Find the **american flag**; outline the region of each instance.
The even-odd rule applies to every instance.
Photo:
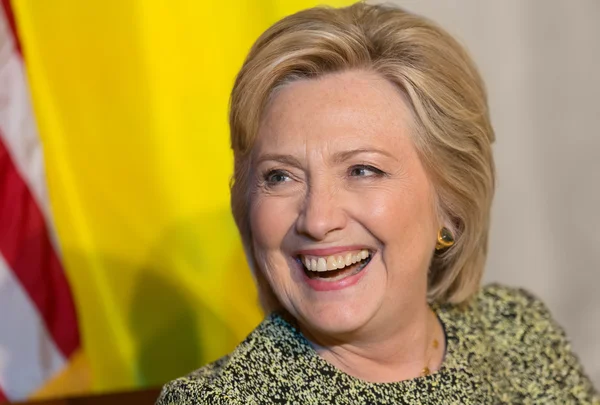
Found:
[[[9,0],[2,0],[0,11],[0,401],[23,399],[31,394],[65,366],[80,344],[78,325],[72,294],[61,262],[60,251],[54,232],[46,188],[42,147],[37,131],[29,93],[26,68]]]

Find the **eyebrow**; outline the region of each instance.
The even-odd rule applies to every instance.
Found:
[[[303,167],[299,160],[290,155],[280,154],[264,154],[259,157],[256,162],[257,165],[265,161],[275,161],[299,168]]]
[[[378,154],[386,156],[395,160],[397,160],[397,158],[387,151],[383,150],[368,148],[360,148],[347,151],[336,152],[333,157],[333,161],[336,163],[342,163],[350,159],[356,155],[363,154]],[[290,155],[269,153],[260,156],[256,162],[257,165],[266,161],[274,161],[300,168],[302,168],[301,162],[297,159]]]
[[[340,163],[348,160],[356,155],[363,154],[378,154],[386,156],[395,160],[398,160],[395,156],[388,152],[384,150],[375,149],[371,148],[361,148],[357,149],[352,150],[339,152],[335,154],[333,158],[336,163]]]

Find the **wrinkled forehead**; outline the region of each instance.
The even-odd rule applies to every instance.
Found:
[[[288,84],[278,89],[271,99],[263,115],[252,154],[271,153],[300,153],[304,150],[326,149],[332,151],[351,148],[379,147],[393,150],[406,142],[411,120],[410,110],[401,91],[391,82],[371,72],[352,71],[342,73],[330,74],[317,79],[299,80]]]

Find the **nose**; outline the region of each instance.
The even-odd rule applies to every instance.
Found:
[[[296,224],[296,229],[298,233],[306,236],[314,240],[321,241],[325,239],[331,233],[342,229],[346,226],[347,220],[347,216],[343,208],[342,197],[335,189],[324,184],[311,186],[304,199],[301,211]]]

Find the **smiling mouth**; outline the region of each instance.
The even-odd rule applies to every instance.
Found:
[[[329,281],[337,281],[357,274],[363,270],[370,262],[374,253],[367,250],[363,250],[355,252],[345,254],[347,255],[325,257],[309,256],[301,256],[296,258],[302,265],[305,274],[312,279],[321,279]]]

